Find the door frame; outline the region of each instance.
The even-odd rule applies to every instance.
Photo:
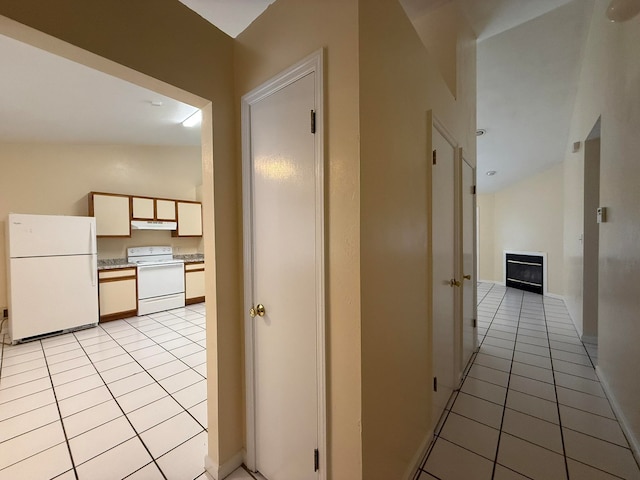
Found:
[[[245,349],[246,454],[244,460],[247,467],[252,471],[256,471],[256,421],[254,351],[255,344],[254,323],[248,312],[253,304],[253,216],[253,183],[251,163],[251,106],[309,74],[315,73],[315,163],[316,209],[315,213],[316,233],[316,296],[318,307],[316,319],[316,351],[318,406],[318,416],[317,421],[319,460],[318,479],[323,480],[327,478],[326,414],[325,291],[324,171],[325,167],[324,154],[324,49],[320,49],[243,96],[241,102],[243,218],[244,292],[243,314],[244,318]]]
[[[459,164],[460,160],[460,149],[457,140],[435,114],[432,109],[427,114],[427,138],[428,152],[433,152],[433,129],[436,129],[453,148],[454,158],[452,185],[453,186],[452,197],[454,216],[453,220],[454,226],[453,236],[454,240],[452,273],[457,281],[462,267],[459,253],[462,247],[460,240],[460,203],[459,199],[460,189],[459,183],[461,168]],[[431,193],[429,197],[428,224],[429,245],[428,250],[428,298],[430,306],[430,326],[429,331],[432,349],[431,355],[432,377],[435,377],[435,362],[433,352],[434,339],[433,330],[435,320],[433,294],[434,283],[433,242],[433,209],[437,208],[433,200],[433,166],[431,153],[428,157],[429,167],[429,176],[428,180]],[[461,360],[461,351],[462,331],[460,322],[462,297],[460,288],[455,288],[453,294],[453,352],[452,379],[454,383],[454,391],[462,377],[459,367]]]
[[[473,197],[472,214],[473,227],[472,231],[473,247],[472,245],[473,256],[471,278],[470,282],[473,294],[472,297],[472,316],[475,321],[475,325],[473,328],[473,343],[472,352],[476,352],[478,347],[477,334],[477,277],[478,245],[477,226],[478,222],[477,215],[477,196],[474,189]],[[464,176],[463,178],[465,164],[471,169],[473,181],[473,187],[475,190],[477,184],[476,167],[469,162],[462,147],[459,148],[460,174],[460,217],[461,221],[460,225],[462,230],[460,240],[460,276],[464,275],[464,263],[463,259],[464,251],[464,227],[463,223],[464,215]],[[463,373],[466,365],[462,357],[464,354],[464,325],[462,325],[461,340],[461,358]],[[461,316],[460,321],[464,323],[464,293],[461,296]]]

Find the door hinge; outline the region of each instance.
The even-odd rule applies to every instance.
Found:
[[[316,449],[314,451],[314,471],[316,471],[316,473],[319,469],[319,451],[320,450]]]
[[[433,380],[433,388],[434,392],[437,392],[437,377],[434,377]]]
[[[432,155],[432,159],[433,165],[436,165],[437,161],[437,150],[433,150]]]
[[[477,328],[477,319],[474,319],[473,318],[472,323],[473,328]]]
[[[316,133],[316,112],[313,110],[311,110],[311,133],[314,134]]]
[[[471,187],[471,193],[472,195],[476,195],[476,187],[475,185]]]

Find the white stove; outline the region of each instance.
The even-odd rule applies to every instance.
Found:
[[[149,247],[133,247],[127,249],[127,261],[137,265],[138,288],[138,315],[143,315],[185,306],[185,289],[184,262],[173,257],[172,246],[151,246]]]

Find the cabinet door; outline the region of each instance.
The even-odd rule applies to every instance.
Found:
[[[96,217],[96,232],[98,237],[131,237],[130,212],[130,203],[129,196],[123,195],[92,193],[89,197],[89,215]]]
[[[177,224],[178,222],[177,236],[202,236],[202,207],[201,203],[195,202],[183,202],[177,201]]]
[[[124,269],[122,270],[115,270],[101,271],[99,277],[99,294],[100,320],[104,321],[133,316],[137,313],[137,300],[136,269]]]
[[[154,202],[154,198],[132,197],[132,218],[142,220],[155,220]]]
[[[201,264],[199,270],[185,270],[185,299],[187,304],[191,303],[202,302],[205,298],[205,279],[204,264]]]
[[[176,221],[176,202],[173,200],[156,199],[156,219],[166,221]]]

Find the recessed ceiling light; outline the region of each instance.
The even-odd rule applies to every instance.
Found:
[[[486,132],[486,130],[484,129],[479,129],[477,130],[476,131],[476,136],[483,136]]]
[[[489,170],[491,171],[487,171],[486,174],[488,176],[492,176],[496,175],[497,171],[493,170]]]
[[[161,101],[152,101],[150,102],[152,106],[154,106],[158,107],[163,106],[163,102]]]
[[[629,20],[640,13],[640,0],[612,0],[606,12],[607,16],[611,22],[623,22]]]

